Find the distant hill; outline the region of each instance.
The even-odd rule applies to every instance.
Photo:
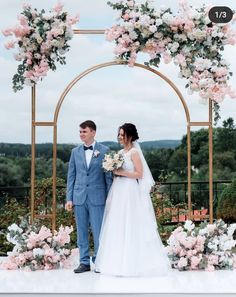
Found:
[[[174,148],[180,145],[181,144],[181,140],[157,140],[155,141],[149,141],[141,142],[141,147],[144,149],[151,149],[168,148]]]
[[[31,153],[31,144],[11,143],[0,143],[0,157],[30,157]],[[153,150],[163,148],[174,148],[180,145],[181,141],[179,140],[158,140],[154,141],[139,142],[143,150]],[[52,143],[43,143],[39,144],[36,144],[36,157],[52,158],[52,148],[53,147]],[[78,144],[57,144],[58,157],[62,159],[67,159],[70,154],[71,149]],[[112,150],[116,150],[122,148],[117,142],[109,141],[104,141],[103,144],[107,146]]]
[[[178,140],[155,140],[153,141],[148,141],[140,142],[140,145],[143,150],[150,150],[164,148],[174,148],[180,145],[182,141]],[[117,142],[107,141],[103,141],[105,142],[100,142],[112,149],[119,149],[120,147],[120,146]]]

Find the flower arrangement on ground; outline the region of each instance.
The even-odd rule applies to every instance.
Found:
[[[106,154],[105,155],[102,164],[103,169],[108,172],[117,169],[121,168],[124,162],[124,158],[122,154],[120,152],[116,152],[112,151]]]
[[[7,259],[2,262],[0,266],[3,269],[7,269],[11,270],[18,269],[23,269],[28,271],[43,270],[48,270],[60,268],[70,268],[73,263],[73,259],[78,253],[78,249],[71,249],[70,244],[70,234],[73,230],[73,227],[65,227],[61,226],[58,231],[56,231],[52,234],[51,230],[44,226],[39,226],[35,224],[29,225],[26,220],[23,220],[20,225],[14,224],[8,227],[7,240],[14,245],[13,251],[8,253]]]
[[[56,63],[65,64],[65,54],[69,49],[68,41],[72,39],[73,33],[71,26],[78,21],[78,17],[70,17],[67,13],[62,11],[63,7],[59,2],[53,9],[47,12],[43,9],[41,11],[31,8],[29,4],[24,4],[22,13],[18,16],[19,24],[13,28],[9,28],[3,31],[4,36],[14,36],[15,38],[4,45],[8,49],[17,47],[18,52],[13,54],[17,61],[21,61],[21,63],[18,67],[17,72],[13,77],[13,88],[15,92],[19,90],[23,89],[24,84],[31,85],[31,86],[36,83],[45,76],[46,76],[49,69],[56,71]]]
[[[186,270],[204,270],[211,271],[223,269],[232,269],[236,268],[236,250],[235,252],[236,241],[233,236],[234,236],[236,228],[236,224],[227,225],[224,221],[218,220],[211,224],[206,222],[202,223],[197,228],[192,221],[189,220],[185,222],[184,227],[178,226],[172,233],[167,242],[168,244],[167,249],[169,258],[170,258],[173,268],[177,268],[181,271]]]
[[[126,0],[113,3],[107,2],[112,8],[119,11],[118,19],[120,23],[111,27],[106,32],[106,37],[108,41],[116,41],[115,52],[117,58],[123,60],[127,61],[129,66],[133,66],[137,58],[139,52],[147,53],[150,57],[149,61],[144,64],[159,67],[162,58],[166,64],[173,60],[175,64],[179,66],[180,71],[179,76],[188,80],[185,88],[188,88],[189,93],[198,92],[203,99],[210,99],[217,103],[221,102],[228,94],[232,99],[236,97],[235,93],[227,83],[232,73],[229,68],[229,63],[224,60],[222,56],[222,52],[226,45],[236,45],[236,32],[232,25],[236,18],[235,13],[231,24],[217,24],[210,21],[208,14],[210,7],[204,6],[197,8],[189,6],[186,0],[181,0],[178,13],[174,15],[170,8],[163,7],[157,10],[152,7],[148,1],[140,5],[131,0]]]

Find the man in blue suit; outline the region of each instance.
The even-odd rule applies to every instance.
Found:
[[[80,137],[84,145],[74,148],[71,153],[69,164],[67,180],[67,195],[66,210],[71,211],[74,206],[74,210],[77,230],[77,243],[80,253],[80,266],[73,271],[76,273],[82,273],[86,271],[90,271],[89,239],[89,227],[91,227],[94,243],[94,253],[92,259],[94,263],[99,243],[99,236],[103,217],[106,198],[112,182],[112,174],[104,172],[102,165],[102,161],[109,148],[95,141],[96,129],[96,124],[92,121],[88,120],[80,124]]]

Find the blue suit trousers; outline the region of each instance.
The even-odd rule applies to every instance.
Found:
[[[77,245],[80,251],[80,264],[90,265],[89,241],[89,230],[91,226],[94,244],[94,253],[92,257],[92,261],[95,262],[96,255],[98,250],[99,242],[99,238],[103,217],[105,205],[97,205],[91,204],[90,200],[86,199],[82,205],[74,205],[74,209],[77,229]]]

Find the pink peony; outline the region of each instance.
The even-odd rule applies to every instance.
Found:
[[[181,257],[178,262],[177,266],[180,270],[187,266],[188,263],[186,258],[182,257]]]
[[[14,270],[18,269],[18,266],[17,265],[12,258],[8,257],[7,259],[0,263],[0,267],[1,269],[10,270]]]
[[[58,14],[62,11],[64,5],[59,2],[54,6],[53,10]]]
[[[167,52],[164,52],[163,55],[164,63],[167,64],[171,62],[172,58]]]
[[[6,43],[5,46],[6,49],[10,49],[15,47],[16,41],[10,41]]]
[[[179,64],[183,66],[187,65],[186,64],[186,59],[184,55],[180,54],[179,54],[175,56],[175,61]]]
[[[205,269],[205,271],[212,272],[215,270],[214,266],[212,265],[208,265]]]
[[[2,30],[3,35],[7,37],[8,36],[12,35],[12,29],[10,28],[6,28],[8,29]]]
[[[191,269],[196,270],[194,269],[198,269],[198,266],[201,260],[202,256],[197,256],[199,257],[195,256],[192,256],[190,260],[191,265]]]
[[[208,255],[207,259],[208,261],[208,265],[218,265],[219,261],[219,256],[212,254],[210,255]]]

